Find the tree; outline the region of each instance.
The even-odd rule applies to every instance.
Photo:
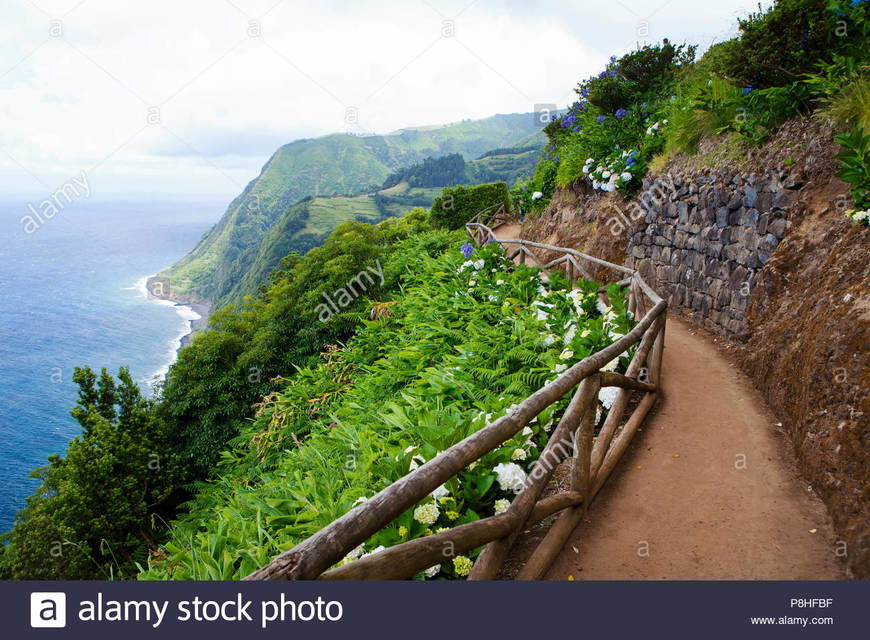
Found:
[[[144,563],[149,550],[155,550],[155,519],[164,514],[173,491],[184,481],[184,474],[170,446],[164,422],[157,417],[152,402],[144,398],[125,366],[120,369],[117,383],[103,368],[99,380],[90,368],[77,368],[73,378],[79,386],[78,401],[71,413],[82,427],[82,433],[71,441],[64,457],[53,455],[48,458],[49,464],[34,471],[32,476],[41,480],[41,486],[18,515],[13,530],[4,536],[9,545],[0,556],[0,577],[17,579],[89,579],[132,576],[137,570],[136,563]]]

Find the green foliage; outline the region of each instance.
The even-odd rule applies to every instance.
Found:
[[[71,441],[64,457],[51,455],[48,464],[31,474],[42,482],[40,487],[17,517],[13,530],[3,537],[8,544],[0,557],[0,577],[7,579],[102,579],[131,577],[146,560],[148,550],[154,550],[155,520],[171,513],[171,499],[174,489],[184,482],[186,471],[174,455],[166,425],[153,412],[151,402],[142,397],[127,368],[121,368],[118,383],[103,369],[99,378],[88,368],[76,368],[73,380],[79,385],[78,403],[71,413],[82,427],[82,434]]]
[[[864,130],[857,128],[847,133],[837,136],[836,140],[844,149],[836,156],[842,163],[842,168],[838,176],[845,182],[852,185],[852,194],[857,206],[862,209],[870,208],[870,135],[865,135]]]
[[[722,124],[714,133],[732,131],[742,135],[750,144],[757,145],[763,141],[780,125],[790,117],[808,108],[812,92],[806,82],[796,81],[786,85],[757,90],[746,89],[741,92],[733,85],[717,96],[715,91],[701,89],[693,104],[698,110],[710,113],[709,122],[721,122]],[[708,89],[724,85],[721,80],[713,85],[708,85]]]
[[[832,120],[842,127],[857,127],[870,131],[870,76],[868,72],[870,65],[861,62],[850,56],[834,54],[830,62],[821,62],[816,72],[808,75],[805,81],[820,103],[820,114]]]
[[[451,233],[453,248],[436,259],[420,251],[406,251],[396,267],[405,274],[402,296],[376,319],[367,321],[345,348],[332,349],[298,373],[259,405],[257,415],[224,455],[215,481],[200,491],[186,515],[174,522],[162,557],[152,559],[144,579],[236,579],[267,563],[272,556],[319,530],[360,502],[492,421],[569,366],[630,330],[623,294],[615,287],[609,288],[614,307],[602,315],[596,304],[598,284],[584,281],[569,297],[566,280],[554,274],[550,290],[543,288],[538,271],[519,266],[512,271],[497,244],[477,250],[468,261],[458,250],[465,234]],[[346,559],[491,515],[498,501],[515,495],[499,481],[498,465],[516,464],[528,472],[568,400],[567,396],[538,416],[528,429],[459,474],[432,497],[405,512]],[[438,575],[448,578],[464,577],[452,563],[442,563]],[[624,371],[630,353],[611,363]]]
[[[442,187],[463,184],[467,181],[466,163],[461,154],[456,153],[436,158],[429,157],[419,163],[392,173],[387,178],[382,185],[382,189],[387,189],[406,181],[410,187]]]
[[[505,183],[500,182],[469,187],[458,186],[454,188],[445,188],[433,204],[430,213],[431,221],[436,228],[449,229],[461,229],[465,223],[480,211],[499,204],[503,204],[506,210],[510,210],[510,201]]]
[[[510,190],[509,194],[513,209],[521,213],[532,212],[540,213],[545,209],[557,186],[556,182],[558,165],[547,152],[540,154],[534,165],[534,174],[530,174],[525,180],[519,179]]]
[[[694,59],[697,47],[684,45],[676,46],[667,44],[663,46],[646,46],[628,54],[617,60],[613,58],[604,71],[580,84],[575,91],[583,98],[588,98],[588,102],[606,113],[614,113],[621,108],[626,108],[649,99],[651,95],[669,85],[677,75],[679,69],[690,64]]]
[[[340,224],[323,246],[312,249],[303,257],[292,254],[284,259],[259,298],[248,300],[241,308],[225,307],[212,316],[208,331],[198,336],[190,347],[181,350],[178,360],[170,369],[163,390],[159,411],[172,426],[177,448],[185,463],[195,469],[198,477],[205,477],[212,468],[225,443],[237,434],[240,423],[253,415],[253,405],[276,388],[272,378],[290,375],[313,359],[328,345],[343,342],[353,334],[370,300],[385,299],[397,288],[399,275],[390,257],[396,251],[439,252],[447,242],[445,234],[423,233],[428,227],[425,211],[417,210],[400,219],[390,219],[375,226],[352,221]],[[336,292],[361,274],[366,272],[370,276],[356,281],[363,288],[352,302],[322,322],[322,306],[327,298],[337,298]],[[371,275],[380,265],[383,277]],[[404,248],[402,242],[407,239],[413,249]]]
[[[668,123],[664,130],[666,140],[664,153],[668,156],[678,153],[695,154],[701,140],[727,128],[737,117],[737,108],[742,92],[731,83],[714,75],[697,72],[687,78],[676,87],[673,99],[667,102],[664,108],[664,115]]]
[[[828,10],[828,0],[777,0],[767,12],[761,10],[739,20],[740,36],[724,44],[716,53],[715,72],[732,80],[742,86],[760,89],[785,85],[798,81],[802,75],[813,70],[818,60],[826,57],[833,28],[833,16]]]
[[[564,187],[584,178],[591,180],[593,188],[605,191],[622,190],[626,196],[639,186],[652,158],[664,148],[664,140],[659,136],[663,122],[659,116],[669,92],[691,66],[696,52],[696,46],[666,44],[662,46],[645,46],[618,59],[614,57],[601,73],[580,83],[575,90],[580,99],[571,106],[566,114],[553,121],[544,129],[551,143],[543,151],[532,176],[515,184],[511,191],[514,206],[523,211],[539,212],[545,209],[556,186]]]

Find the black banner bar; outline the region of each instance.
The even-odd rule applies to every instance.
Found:
[[[216,582],[0,582],[1,636],[11,638],[187,638],[294,637],[324,639],[369,636],[451,640],[458,638],[528,638],[565,633],[571,638],[604,636],[609,638],[646,637],[694,638],[834,638],[867,637],[870,586],[867,582],[573,582],[524,583],[390,582],[367,583],[289,582],[254,583]]]

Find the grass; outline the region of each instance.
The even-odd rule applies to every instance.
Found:
[[[824,100],[822,105],[818,112],[819,116],[827,118],[844,128],[854,126],[863,127],[864,131],[870,132],[870,75],[864,70],[845,79],[840,91]]]

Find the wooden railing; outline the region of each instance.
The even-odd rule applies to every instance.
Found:
[[[667,304],[643,280],[636,271],[569,249],[518,239],[499,239],[483,221],[492,208],[477,214],[465,227],[476,243],[500,242],[519,263],[531,258],[547,276],[552,268],[563,267],[572,284],[578,277],[587,278],[584,262],[606,267],[624,276],[618,283],[629,288],[629,310],[638,321],[632,330],[609,346],[581,360],[505,414],[389,486],[244,579],[248,580],[269,579],[405,579],[455,556],[485,545],[470,573],[469,579],[494,579],[520,532],[552,515],[560,514],[518,575],[518,579],[539,579],[545,574],[616,465],[655,402],[660,390]],[[523,486],[505,512],[400,544],[331,569],[345,555],[476,460],[506,442],[531,422],[539,413],[574,390],[570,402]],[[568,456],[572,457],[570,490],[540,499],[557,466]],[[594,433],[598,394],[602,387],[615,387],[619,390],[597,437]],[[632,346],[638,345],[625,375],[600,370]],[[563,254],[545,265],[535,254],[534,248]],[[622,418],[635,392],[642,396],[625,423]]]

